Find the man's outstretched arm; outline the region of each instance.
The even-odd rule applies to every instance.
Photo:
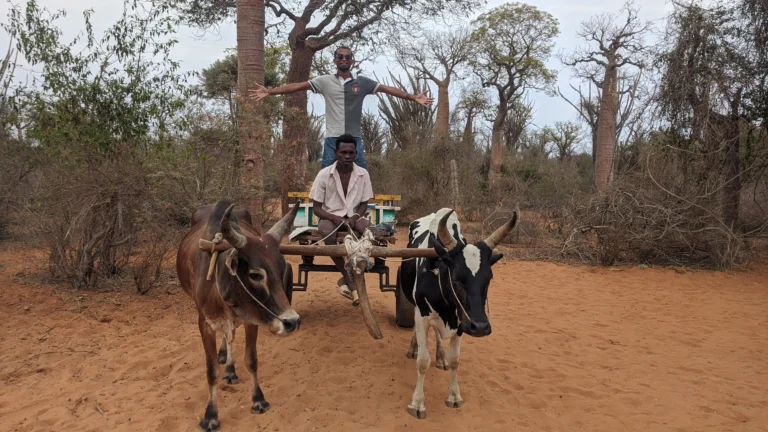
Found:
[[[250,97],[257,101],[272,95],[288,94],[312,89],[309,82],[301,82],[297,83],[293,83],[274,88],[269,89],[257,83],[254,85],[258,88],[249,91]]]
[[[433,103],[434,99],[426,96],[426,91],[423,92],[417,95],[412,95],[404,91],[394,87],[388,86],[381,84],[376,90],[377,94],[378,92],[385,93],[399,98],[416,102],[423,106],[428,107]]]

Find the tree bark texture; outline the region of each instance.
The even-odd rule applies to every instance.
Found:
[[[287,197],[289,191],[304,191],[306,187],[305,180],[308,128],[309,126],[307,112],[308,95],[304,90],[296,93],[284,95],[283,129],[282,127],[283,143],[279,153],[280,160],[283,165],[281,184],[282,214],[287,214],[289,201]],[[291,58],[287,78],[289,83],[297,83],[309,81],[310,77],[313,56],[315,51],[310,48],[292,33],[289,39],[291,50]]]
[[[492,127],[491,154],[491,163],[488,180],[492,188],[496,186],[501,178],[502,168],[503,168],[504,150],[503,136],[504,134],[504,125],[507,115],[507,102],[500,93],[500,100],[497,114]]]
[[[446,79],[440,82],[436,82],[438,89],[437,108],[435,130],[439,143],[443,143],[448,142],[450,135],[450,119],[449,90],[450,80],[446,78]]]
[[[260,228],[263,220],[263,174],[264,160],[262,151],[264,142],[270,137],[259,105],[248,98],[248,90],[255,88],[255,84],[264,84],[265,51],[264,44],[265,10],[264,0],[237,0],[236,12],[237,16],[238,76],[238,90],[240,111],[239,138],[244,160],[244,168],[241,179],[249,203],[247,205],[252,215],[256,226]]]
[[[618,108],[617,81],[617,68],[612,60],[606,67],[603,85],[598,119],[597,134],[595,149],[595,187],[598,193],[603,193],[613,180],[614,168],[614,156],[616,145],[616,135]]]

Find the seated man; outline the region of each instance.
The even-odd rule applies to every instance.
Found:
[[[368,201],[374,197],[368,171],[354,163],[357,155],[355,138],[349,134],[343,134],[337,138],[335,154],[337,161],[321,170],[316,177],[309,194],[309,198],[313,201],[313,212],[319,219],[318,228],[327,245],[337,244],[336,232],[346,231],[349,226],[361,235],[368,229],[376,237],[378,233],[376,229],[369,220],[364,218],[367,208]],[[338,283],[340,293],[351,300],[352,294],[349,287],[354,286],[352,277],[345,271],[343,257],[332,257],[333,262],[342,274],[342,278]]]

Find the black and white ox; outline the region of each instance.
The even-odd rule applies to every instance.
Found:
[[[416,359],[418,375],[416,386],[407,412],[420,420],[426,417],[425,397],[423,388],[425,375],[431,362],[427,344],[430,327],[434,329],[436,340],[436,367],[445,370],[450,369],[451,376],[446,403],[447,407],[458,408],[463,404],[457,379],[461,337],[464,333],[474,337],[483,337],[491,334],[491,325],[485,310],[489,285],[493,277],[492,266],[502,258],[503,254],[494,254],[493,250],[514,228],[519,217],[516,210],[511,219],[484,240],[471,244],[462,236],[458,219],[452,209],[445,208],[412,222],[409,228],[409,239],[408,248],[435,248],[439,258],[418,259],[404,262],[400,269],[400,283],[405,298],[415,306],[415,319],[414,334],[408,356]],[[441,340],[451,338],[447,359],[444,353]]]

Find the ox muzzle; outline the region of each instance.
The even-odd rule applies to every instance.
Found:
[[[474,319],[470,321],[462,320],[461,325],[462,332],[467,334],[473,337],[482,337],[489,336],[492,331],[490,322],[486,319]]]
[[[291,308],[282,313],[279,317],[270,320],[269,325],[270,332],[276,335],[286,335],[298,330],[301,323],[301,319],[294,309]]]

